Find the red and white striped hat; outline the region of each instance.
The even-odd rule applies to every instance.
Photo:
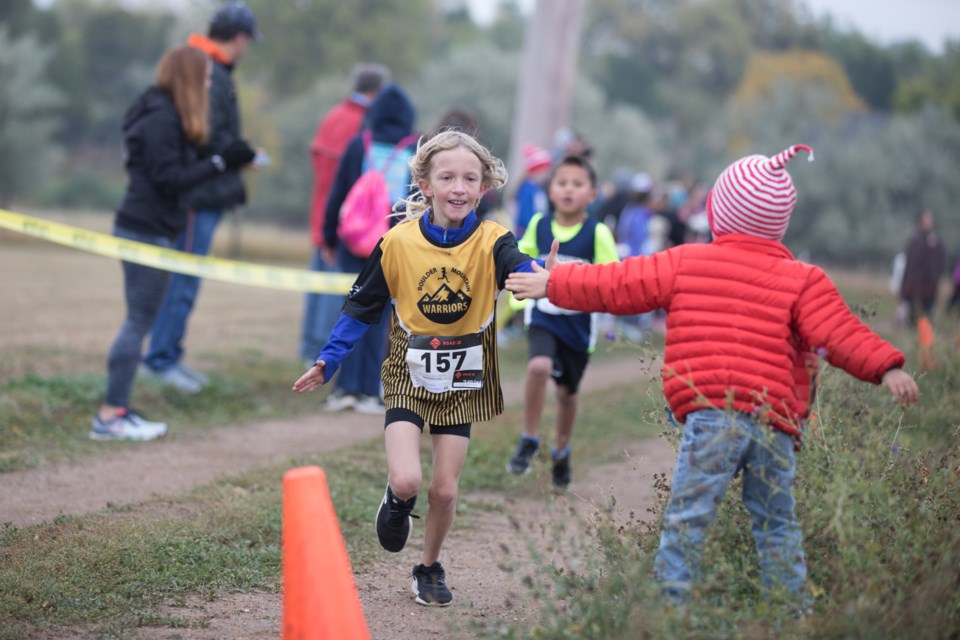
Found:
[[[763,238],[778,240],[782,239],[787,229],[797,196],[792,180],[784,167],[801,149],[810,153],[809,160],[813,162],[813,150],[807,145],[798,144],[788,148],[772,158],[756,155],[747,156],[731,164],[721,173],[709,195],[706,206],[711,230],[715,236],[733,233],[742,233]]]

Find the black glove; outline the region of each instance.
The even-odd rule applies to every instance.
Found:
[[[245,165],[251,163],[256,155],[256,151],[245,141],[241,139],[236,139],[226,146],[226,148],[220,154],[223,159],[227,169],[235,169]]]

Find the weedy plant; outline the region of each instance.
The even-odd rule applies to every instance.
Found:
[[[956,638],[960,623],[960,418],[955,401],[960,395],[960,357],[945,348],[938,354],[937,367],[919,375],[923,400],[905,410],[889,399],[884,389],[870,387],[824,365],[818,399],[799,454],[795,493],[809,572],[810,607],[759,589],[759,571],[748,514],[741,504],[739,478],[730,485],[704,548],[703,575],[686,607],[669,607],[653,578],[653,563],[659,540],[658,522],[615,519],[609,509],[597,509],[587,523],[596,552],[582,554],[586,561],[576,572],[558,560],[543,560],[530,584],[532,598],[541,604],[540,624],[533,630],[505,626],[485,629],[489,637],[561,639],[588,638],[634,639],[643,638]],[[669,477],[653,477],[658,499],[657,516],[669,497]],[[916,353],[909,352],[908,363],[916,363]]]

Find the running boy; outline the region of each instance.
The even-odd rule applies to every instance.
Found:
[[[525,381],[524,430],[514,454],[508,461],[507,469],[516,474],[528,473],[532,457],[539,451],[539,428],[544,406],[548,380],[552,377],[556,383],[557,411],[555,444],[551,452],[553,485],[565,489],[571,482],[570,443],[578,407],[578,387],[596,343],[595,316],[557,307],[544,298],[526,308],[526,318],[529,358]],[[538,213],[532,219],[519,243],[520,250],[532,256],[540,257],[548,254],[555,239],[559,241],[559,260],[607,263],[619,260],[615,240],[608,227],[587,216],[586,208],[596,197],[596,174],[589,162],[580,156],[566,156],[555,168],[548,184],[549,197],[555,208],[555,214]]]
[[[406,200],[406,218],[383,236],[353,285],[332,335],[313,366],[294,383],[294,392],[312,391],[331,379],[344,357],[370,324],[377,322],[386,304],[393,304],[388,354],[381,371],[386,409],[385,425],[388,483],[376,517],[376,530],[381,545],[391,553],[403,550],[411,531],[413,509],[422,483],[419,439],[425,424],[429,423],[433,444],[433,470],[429,488],[422,561],[414,567],[412,589],[419,604],[445,606],[453,600],[438,556],[454,517],[460,473],[465,462],[472,422],[492,419],[503,411],[503,399],[499,381],[495,313],[496,301],[509,272],[532,269],[533,259],[519,251],[513,234],[496,223],[479,220],[473,208],[489,188],[501,189],[508,177],[502,162],[466,133],[447,130],[422,143],[408,165],[420,191]],[[544,263],[550,268],[556,262],[556,247]]]
[[[874,333],[850,311],[834,285],[820,267],[796,261],[781,241],[797,198],[786,164],[804,145],[794,145],[771,159],[756,154],[736,161],[719,176],[707,200],[707,212],[715,239],[709,244],[689,244],[611,265],[561,265],[550,271],[511,275],[506,286],[520,298],[548,297],[554,304],[573,309],[631,315],[662,308],[668,312],[663,372],[664,394],[676,419],[685,424],[673,480],[672,495],[666,508],[655,570],[667,596],[683,602],[698,574],[705,529],[714,519],[725,490],[736,473],[743,472],[743,504],[751,515],[751,526],[760,561],[762,585],[766,590],[781,589],[805,602],[806,565],[802,547],[802,532],[794,514],[793,482],[795,471],[794,448],[800,444],[810,378],[803,361],[812,351],[862,381],[884,384],[899,401],[912,404],[920,395],[912,376],[903,371],[904,355]]]

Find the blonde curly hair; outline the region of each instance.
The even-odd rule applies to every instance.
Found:
[[[427,179],[431,170],[433,158],[437,153],[461,146],[473,153],[480,160],[482,167],[481,185],[484,190],[491,189],[501,190],[506,183],[508,176],[504,163],[474,138],[466,133],[456,130],[441,131],[440,133],[426,140],[420,139],[416,153],[410,158],[409,163],[412,185],[416,187],[421,179]],[[408,198],[399,201],[394,208],[394,215],[406,220],[422,216],[432,205],[432,201],[417,188]]]

